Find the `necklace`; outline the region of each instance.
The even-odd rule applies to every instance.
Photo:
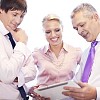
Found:
[[[57,61],[54,61],[54,58],[52,57],[48,54],[49,61],[55,66],[57,67],[55,68],[61,68],[63,66],[65,57],[65,53],[64,52],[63,57],[60,61],[61,62]],[[59,60],[59,56],[58,59],[56,60]]]

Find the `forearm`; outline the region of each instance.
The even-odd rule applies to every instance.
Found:
[[[23,66],[21,70],[24,76],[25,82],[25,83],[31,81],[35,79],[37,72],[36,68],[34,64],[34,60],[32,56],[33,55],[30,55],[25,63],[24,68]]]
[[[14,53],[12,53],[11,49],[9,49],[5,51],[5,47],[4,49],[2,45],[2,49],[1,47],[0,50],[2,55],[0,55],[0,80],[5,83],[12,83],[14,80],[18,75],[18,74],[23,66],[24,64],[25,66],[25,63],[30,54],[30,53],[27,49],[26,45],[22,43],[18,42],[16,45],[16,47],[14,49]],[[9,52],[11,53],[6,53]]]

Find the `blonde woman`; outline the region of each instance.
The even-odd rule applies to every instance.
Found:
[[[53,14],[48,14],[48,15],[44,17],[42,22],[43,30],[45,34],[46,39],[48,42],[48,44],[41,48],[37,49],[34,50],[33,55],[34,59],[34,63],[36,64],[38,69],[37,84],[41,86],[50,85],[56,83],[67,81],[72,79],[75,73],[75,70],[77,66],[80,61],[81,55],[81,50],[82,49],[73,47],[70,45],[65,43],[62,39],[63,31],[63,27],[62,23],[60,19],[57,15]],[[30,89],[31,95],[32,93],[35,94],[31,91],[33,91],[34,87]]]

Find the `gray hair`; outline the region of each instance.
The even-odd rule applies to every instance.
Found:
[[[88,15],[90,15],[94,13],[97,13],[96,9],[90,4],[88,3],[83,3],[79,5],[72,11],[71,18],[73,18],[74,17],[76,13],[83,11],[87,11],[88,13]]]

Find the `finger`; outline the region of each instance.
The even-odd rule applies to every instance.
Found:
[[[41,100],[47,100],[43,97],[41,97]]]
[[[50,97],[49,97],[44,100],[50,100]]]
[[[35,95],[33,94],[29,94],[29,96],[32,96],[30,97],[35,98]]]
[[[78,85],[82,88],[87,86],[87,83],[79,82],[78,81]]]
[[[40,95],[34,92],[31,92],[29,95],[34,98],[39,97],[40,97]]]
[[[71,97],[77,100],[85,100],[83,94],[79,93],[71,92],[69,91],[65,92],[67,91],[61,93],[63,94],[63,95]]]
[[[71,87],[67,86],[64,86],[63,89],[66,90],[70,90]]]
[[[65,85],[64,90],[75,92],[79,92],[81,89],[82,88],[72,87],[66,86]]]
[[[79,98],[82,93],[83,95],[83,88],[70,87],[64,87],[65,91],[62,92],[64,95],[69,96],[69,94],[74,94],[70,96],[74,96],[75,93],[75,96],[79,96]]]
[[[42,100],[50,100],[50,98],[48,97],[42,97],[41,96]]]
[[[66,96],[70,96],[70,92],[68,91],[63,91],[62,94]]]
[[[41,96],[37,94],[30,94],[31,97],[36,98],[40,98]]]

